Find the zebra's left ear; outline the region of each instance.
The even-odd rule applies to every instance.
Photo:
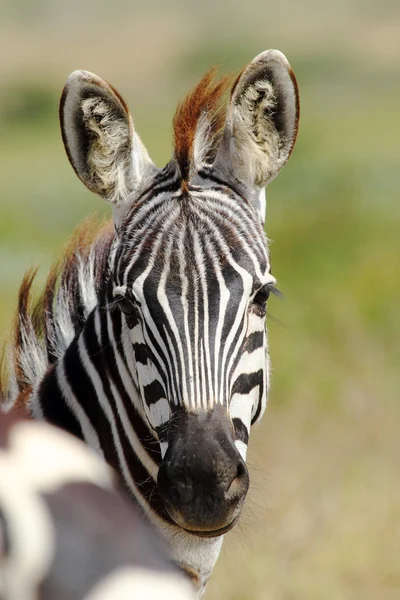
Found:
[[[149,170],[156,169],[139,137],[134,131],[131,115],[123,99],[114,88],[97,76],[87,71],[75,71],[69,77],[63,91],[60,104],[60,121],[63,140],[68,157],[77,175],[88,188],[116,207],[122,207],[128,195],[139,186]]]
[[[242,72],[234,83],[228,108],[225,129],[215,162],[213,167],[226,171],[247,187],[251,188],[256,195],[264,193],[262,189],[276,176],[291,154],[297,136],[299,113],[299,100],[296,79],[285,56],[277,50],[268,50],[257,56]]]

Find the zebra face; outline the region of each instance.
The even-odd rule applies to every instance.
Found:
[[[158,477],[158,486],[171,517],[184,528],[204,532],[219,531],[233,525],[248,488],[248,473],[244,462],[251,423],[260,418],[265,408],[268,383],[267,341],[265,327],[266,301],[275,281],[270,274],[266,239],[257,213],[252,204],[225,187],[207,189],[207,178],[204,190],[198,185],[192,190],[164,193],[164,200],[156,197],[158,214],[147,227],[138,228],[138,220],[146,220],[153,214],[155,198],[150,191],[139,211],[134,204],[121,227],[120,246],[117,253],[113,294],[119,308],[133,348],[135,377],[145,415],[161,445],[163,461]]]
[[[170,516],[179,526],[202,535],[218,535],[232,526],[239,514],[248,486],[248,473],[244,462],[250,426],[263,415],[268,385],[268,361],[265,325],[265,306],[269,293],[274,290],[263,226],[265,214],[264,189],[287,161],[296,139],[299,107],[295,78],[284,55],[274,49],[260,54],[243,70],[232,86],[227,79],[214,83],[212,73],[207,74],[178,108],[174,121],[174,157],[164,170],[156,169],[134,129],[126,104],[113,88],[94,75],[80,70],[70,75],[61,102],[61,119],[64,142],[72,165],[84,184],[112,204],[117,241],[111,266],[112,284],[110,299],[121,312],[123,350],[138,393],[141,410],[161,447],[162,463],[158,471],[158,487]],[[231,92],[227,107],[220,109],[224,92]]]

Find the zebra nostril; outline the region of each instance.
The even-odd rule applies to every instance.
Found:
[[[229,500],[242,495],[247,491],[248,484],[248,480],[247,469],[242,461],[238,463],[237,468],[236,474],[226,490],[226,498]]]

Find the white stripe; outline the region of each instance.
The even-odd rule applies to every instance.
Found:
[[[199,345],[200,341],[199,328],[199,289],[197,276],[193,276],[193,290],[194,312],[194,346],[195,350],[194,352],[196,388],[196,395],[194,400],[194,404],[199,403],[205,408],[203,405],[203,399],[201,391],[201,384],[200,377],[201,369],[199,353]]]
[[[203,347],[204,351],[203,360],[205,355],[206,364],[203,367],[203,372],[208,381],[208,397],[203,399],[203,403],[207,403],[207,407],[212,407],[216,399],[215,397],[216,391],[213,386],[212,377],[209,335],[209,316],[208,293],[207,280],[205,268],[205,262],[203,250],[198,232],[194,230],[193,234],[195,263],[199,273],[199,279],[201,284],[203,303],[204,322],[203,325]],[[203,387],[202,397],[204,396],[205,388]],[[205,386],[205,377],[203,380],[203,386]]]
[[[194,389],[194,375],[193,368],[192,345],[190,337],[189,324],[188,295],[188,280],[185,271],[186,263],[184,241],[186,232],[186,228],[182,227],[180,242],[180,248],[179,248],[181,256],[180,267],[180,275],[182,282],[182,294],[181,299],[184,315],[184,331],[186,338],[188,371],[190,390],[190,394],[188,397],[188,402],[194,409],[196,401]]]
[[[243,442],[240,440],[236,440],[235,443],[236,448],[238,449],[239,453],[244,461],[246,461],[247,449],[247,445]]]

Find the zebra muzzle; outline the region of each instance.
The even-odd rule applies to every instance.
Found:
[[[170,517],[182,528],[201,536],[211,537],[221,535],[233,527],[239,517],[249,485],[249,478],[247,468],[235,445],[232,429],[228,415],[222,406],[217,406],[210,412],[190,413],[180,412],[175,418],[168,436],[168,448],[158,475],[158,489]]]

